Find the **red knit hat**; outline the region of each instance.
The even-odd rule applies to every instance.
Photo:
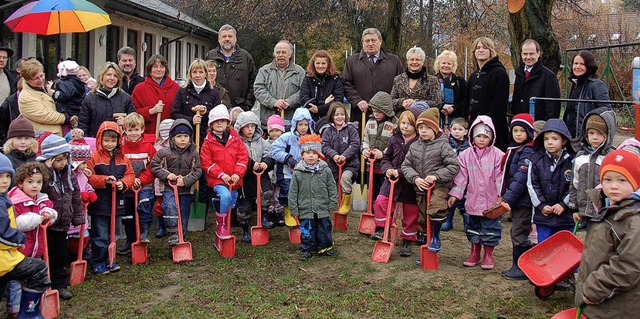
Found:
[[[325,157],[322,153],[322,139],[319,135],[315,134],[304,135],[304,136],[300,137],[299,142],[301,145],[301,153],[309,151],[314,151],[318,155],[320,159],[326,161]]]
[[[600,179],[602,180],[605,173],[611,171],[619,173],[625,176],[629,181],[633,187],[634,191],[640,188],[640,159],[636,154],[626,150],[616,150],[606,155],[601,164],[600,175]]]

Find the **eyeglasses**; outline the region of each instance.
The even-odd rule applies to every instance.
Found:
[[[0,60],[8,60],[8,56],[0,56]]]

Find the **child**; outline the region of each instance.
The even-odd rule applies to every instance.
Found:
[[[164,222],[163,213],[161,206],[162,204],[162,195],[160,182],[157,177],[154,182],[154,188],[156,200],[154,207],[154,214],[158,219],[158,230],[155,236],[157,238],[163,238],[166,234],[166,230]],[[154,146],[156,150],[156,154],[162,149],[170,146],[170,130],[174,122],[174,119],[165,119],[160,123],[159,130],[159,139]]]
[[[527,189],[527,174],[529,159],[533,151],[534,132],[533,127],[533,117],[527,113],[522,113],[514,116],[510,125],[509,146],[502,162],[502,185],[500,189],[502,200],[508,204],[511,209],[510,215],[512,219],[512,225],[510,234],[513,247],[512,254],[512,265],[510,269],[501,272],[502,276],[509,280],[523,280],[527,279],[526,275],[521,271],[517,263],[520,256],[534,245],[528,239],[531,227],[532,205]]]
[[[91,217],[90,240],[92,253],[91,265],[96,275],[106,274],[120,270],[120,266],[116,262],[108,265],[107,250],[110,239],[110,223],[112,211],[121,216],[124,212],[124,192],[132,187],[135,181],[135,175],[130,162],[121,152],[120,147],[122,133],[117,123],[110,121],[104,121],[99,127],[96,137],[96,149],[86,167],[90,170],[89,182],[98,196],[98,200],[89,205],[88,212]],[[112,183],[115,183],[116,190],[115,207],[112,207]]]
[[[416,127],[416,117],[419,117],[420,112],[412,106],[410,109],[401,113],[398,119],[398,128],[394,129],[394,134],[391,138],[382,160],[382,170],[387,178],[395,177],[399,179],[394,188],[394,198],[389,199],[390,191],[390,183],[387,179],[383,184],[380,193],[376,199],[374,205],[374,210],[376,227],[375,231],[371,236],[372,239],[380,240],[383,239],[384,224],[386,220],[386,211],[389,200],[401,203],[402,207],[402,243],[400,256],[405,257],[412,256],[411,247],[412,243],[417,241],[418,221],[418,208],[416,202],[416,194],[414,189],[402,173],[401,166],[410,147],[418,138]]]
[[[454,150],[457,156],[463,151],[470,147],[468,137],[468,122],[462,117],[457,117],[451,122],[450,129],[449,143]],[[466,213],[464,206],[465,206],[466,198],[464,197],[454,203],[448,210],[446,221],[443,224],[442,231],[448,231],[453,229],[453,220],[456,208],[463,217],[465,223],[468,223],[468,216]]]
[[[289,227],[296,227],[298,224],[292,216],[288,204],[288,193],[292,174],[296,165],[301,159],[301,146],[299,143],[299,137],[313,133],[314,122],[308,109],[304,108],[296,109],[292,118],[292,122],[291,131],[283,134],[272,143],[271,156],[276,162],[276,184],[280,189],[278,193],[278,200],[284,208],[284,217],[285,225]]]
[[[278,226],[280,227],[285,226],[283,208],[278,199],[280,189],[275,183],[276,179],[275,168],[269,172],[269,177],[272,183],[273,197],[268,211],[272,221]],[[271,144],[284,133],[285,127],[283,119],[278,114],[272,114],[267,121],[267,134],[268,132],[267,141]]]
[[[239,115],[240,114],[244,111],[243,110],[241,107],[235,106],[237,107],[234,107],[229,110],[229,114],[231,121],[230,127],[234,127],[236,121]]]
[[[63,135],[67,133],[77,122],[85,93],[85,83],[77,76],[80,66],[74,61],[70,60],[66,60],[58,63],[58,79],[54,82],[51,88],[52,93],[52,97],[56,103],[56,110],[60,113],[65,114],[65,117],[70,119],[71,126],[65,123],[65,127],[63,130]]]
[[[396,126],[397,120],[393,108],[393,102],[390,95],[382,91],[378,91],[371,99],[368,104],[372,109],[372,114],[366,124],[364,136],[362,143],[362,154],[365,158],[365,164],[368,165],[368,158],[372,157],[376,159],[376,163],[374,163],[374,181],[368,181],[368,173],[364,174],[370,187],[372,187],[373,194],[372,198],[376,198],[380,190],[385,177],[381,172],[381,168],[379,160],[381,160],[385,150]]]
[[[302,160],[295,165],[295,170],[292,177],[289,192],[289,206],[292,216],[299,216],[300,220],[301,242],[300,247],[301,255],[300,260],[304,261],[309,260],[316,251],[318,255],[333,256],[338,253],[333,247],[331,220],[329,213],[338,208],[337,201],[337,188],[331,170],[325,162],[325,158],[321,152],[321,145],[322,139],[316,133],[300,137]]]
[[[150,226],[153,220],[153,216],[152,212],[155,200],[153,188],[154,177],[150,168],[151,159],[155,156],[156,152],[154,144],[156,137],[151,134],[144,134],[145,127],[144,117],[137,113],[130,113],[123,120],[124,135],[122,145],[122,153],[130,160],[135,176],[134,184],[131,189],[139,189],[138,202],[134,202],[135,198],[132,191],[125,193],[125,216],[121,217],[126,233],[126,243],[116,251],[120,254],[128,254],[131,250],[131,245],[136,239],[136,228],[134,216],[133,216],[136,204],[138,207],[140,234],[140,241],[144,243],[151,243],[148,234]]]
[[[173,246],[178,244],[178,235],[177,210],[173,188],[167,183],[174,182],[178,187],[180,209],[183,232],[187,230],[194,188],[194,184],[198,181],[202,173],[200,158],[197,153],[193,141],[193,129],[188,121],[184,119],[177,119],[172,125],[169,131],[169,143],[168,147],[161,148],[151,161],[151,171],[160,181],[158,189],[162,195],[162,209],[164,213],[163,219],[167,230],[169,245]]]
[[[573,166],[573,179],[570,185],[570,194],[568,207],[577,211],[573,213],[574,222],[581,221],[582,228],[586,227],[587,219],[593,217],[595,210],[591,201],[587,195],[588,189],[594,189],[600,182],[599,178],[600,164],[604,157],[615,149],[612,145],[617,128],[615,112],[611,108],[602,107],[589,112],[585,117],[582,130],[580,130],[581,134],[577,139],[580,143],[580,149],[576,154]]]
[[[41,143],[42,155],[36,159],[40,162],[44,162],[49,169],[49,183],[44,183],[43,190],[49,197],[53,203],[55,209],[58,213],[58,222],[51,225],[47,231],[47,237],[49,248],[49,265],[53,289],[58,289],[60,298],[66,300],[71,299],[72,295],[67,289],[69,285],[69,275],[66,269],[68,245],[67,233],[71,225],[76,226],[84,224],[84,209],[79,187],[74,173],[68,162],[70,147],[64,138],[52,133]]]
[[[249,225],[251,217],[251,212],[255,209],[256,197],[261,195],[263,212],[262,219],[262,226],[268,229],[276,227],[269,219],[268,209],[271,204],[273,193],[271,185],[271,181],[268,174],[261,175],[261,188],[262,194],[257,194],[257,181],[255,171],[269,172],[273,169],[275,162],[270,156],[271,148],[271,144],[262,138],[263,133],[258,116],[252,111],[240,113],[235,124],[235,128],[238,132],[248,151],[248,169],[253,172],[244,176],[242,190],[238,200],[237,212],[243,231],[243,242],[247,243],[251,243],[251,238],[249,229]]]
[[[527,183],[529,194],[534,209],[532,222],[536,225],[538,236],[538,242],[541,242],[560,230],[572,230],[574,224],[572,216],[568,209],[569,195],[569,185],[572,180],[572,169],[573,151],[570,144],[571,136],[566,124],[560,119],[549,119],[534,142],[534,152],[531,156],[529,162]]]
[[[546,121],[542,120],[539,120],[535,121],[533,126],[534,128],[534,140],[540,133],[540,132],[546,123]]]
[[[35,161],[37,152],[39,147],[38,143],[35,138],[35,132],[31,121],[20,115],[9,125],[7,136],[7,140],[4,145],[3,151],[10,160],[14,170],[27,162]]]
[[[498,245],[501,238],[502,227],[499,219],[492,219],[483,216],[483,212],[489,209],[495,204],[500,202],[499,186],[502,180],[500,164],[505,154],[494,146],[496,132],[490,117],[486,116],[478,116],[470,128],[469,138],[472,139],[472,147],[462,152],[458,158],[460,165],[460,171],[454,179],[454,186],[449,193],[448,205],[452,206],[457,200],[463,198],[466,189],[467,200],[465,204],[465,210],[469,216],[466,228],[467,239],[471,242],[472,246],[470,256],[463,262],[463,266],[474,267],[480,259],[481,246],[484,246],[484,256],[480,267],[485,270],[490,270],[494,268],[493,250]]]
[[[216,234],[219,239],[227,239],[232,238],[226,227],[226,215],[229,209],[235,206],[238,195],[238,190],[242,185],[242,178],[246,173],[248,162],[248,154],[247,149],[238,135],[229,125],[231,120],[225,105],[221,104],[210,110],[208,124],[209,130],[202,147],[200,155],[203,169],[205,170],[207,182],[219,199],[219,205],[216,212]],[[230,184],[233,191],[228,190]]]
[[[589,190],[589,195],[598,208],[589,222],[577,280],[575,299],[576,305],[582,302],[586,303],[583,314],[589,318],[633,318],[640,310],[637,297],[640,293],[640,286],[638,280],[640,276],[640,253],[637,249],[639,240],[637,231],[640,220],[640,161],[637,155],[625,150],[616,150],[608,154],[601,163],[600,175],[602,187],[602,193],[598,190]]]
[[[18,303],[20,314],[16,308],[8,309],[8,316],[18,316],[22,318],[33,317],[41,318],[39,303],[45,290],[50,287],[50,281],[48,277],[47,266],[42,260],[24,256],[19,250],[25,243],[26,235],[17,229],[14,207],[6,194],[8,189],[15,174],[12,164],[6,156],[0,154],[0,291],[5,291],[5,282],[20,281],[15,286],[19,288],[22,281],[22,296],[13,295]],[[12,313],[12,309],[17,310]]]
[[[416,125],[420,139],[412,144],[401,166],[402,173],[409,183],[413,184],[416,190],[416,201],[420,215],[419,228],[426,226],[426,213],[430,215],[432,235],[429,245],[429,251],[436,252],[441,251],[440,231],[442,224],[446,218],[447,210],[447,195],[452,185],[453,180],[460,169],[455,153],[448,143],[447,138],[439,128],[439,114],[437,108],[430,108],[419,115]],[[431,201],[427,204],[427,189],[435,185],[431,193]],[[422,232],[425,233],[425,228],[421,228]]]
[[[322,134],[322,153],[329,157],[327,162],[333,174],[334,179],[338,180],[338,163],[343,163],[342,178],[339,182],[342,192],[342,201],[338,211],[339,214],[346,215],[351,211],[351,201],[352,185],[357,176],[360,166],[358,155],[360,143],[360,138],[356,123],[350,123],[347,111],[347,106],[340,102],[333,102],[329,107],[327,116],[329,124]]]

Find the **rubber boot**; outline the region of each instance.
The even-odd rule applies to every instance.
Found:
[[[143,243],[149,243],[151,242],[148,235],[150,227],[150,224],[142,223],[141,222],[140,229],[141,234],[140,237],[140,241]]]
[[[494,262],[493,251],[495,247],[491,246],[483,245],[484,249],[484,256],[483,260],[481,264],[481,268],[485,270],[489,270],[493,269],[495,264]]]
[[[522,271],[519,267],[517,262],[522,254],[526,251],[528,247],[518,246],[513,246],[512,259],[513,257],[512,266],[510,269],[501,272],[501,274],[505,279],[510,280],[526,280],[527,276]]]
[[[168,242],[169,246],[174,246],[178,244],[179,242],[178,234],[177,231],[178,231],[177,226],[175,227],[167,227],[166,232],[166,233],[168,236]]]
[[[272,229],[276,227],[275,223],[271,221],[269,215],[267,214],[263,214],[262,217],[262,226],[267,229]]]
[[[341,205],[338,211],[339,214],[342,215],[347,215],[351,210],[351,194],[343,194],[342,196],[342,200]]]
[[[20,310],[16,318],[23,319],[44,319],[40,312],[40,304],[43,292],[38,292],[28,289],[22,289],[22,295],[20,305]]]
[[[442,227],[442,231],[448,231],[453,229],[453,220],[455,213],[455,211],[450,209],[446,217],[446,221],[443,223]]]
[[[287,206],[288,207],[284,207],[284,217],[285,225],[288,227],[295,227],[298,225],[296,221],[292,215],[291,215],[289,207]]]
[[[216,222],[217,224],[215,232],[217,237],[220,239],[228,239],[232,237],[230,235],[226,228],[226,215],[221,215],[223,214],[216,213]]]
[[[155,236],[157,238],[161,238],[165,236],[166,234],[166,230],[164,220],[164,218],[160,216],[159,218],[158,216],[158,230]]]
[[[439,252],[441,249],[440,232],[442,227],[442,223],[437,221],[432,220],[431,223],[432,232],[432,236],[428,246],[428,250],[432,252]]]
[[[471,248],[471,252],[469,256],[463,263],[463,265],[467,267],[471,267],[475,266],[480,259],[481,245],[479,244],[472,244]]]
[[[248,221],[244,221],[241,223],[242,231],[242,241],[245,243],[251,243],[251,236],[248,223],[246,222]]]

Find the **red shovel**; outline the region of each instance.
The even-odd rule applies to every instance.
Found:
[[[299,222],[299,218],[296,216],[295,218],[297,226],[293,227],[289,227],[289,237],[290,243],[295,244],[300,244],[301,242],[301,233],[299,227],[300,223]]]
[[[437,270],[439,262],[438,259],[438,253],[433,252],[429,251],[428,246],[431,239],[431,231],[430,218],[428,212],[428,207],[430,203],[432,191],[435,186],[435,183],[427,189],[427,199],[425,212],[426,215],[427,233],[426,243],[420,247],[420,259],[421,267],[426,270]]]
[[[59,294],[58,290],[54,290],[49,287],[46,291],[43,297],[41,305],[41,310],[43,317],[49,319],[57,317],[60,313]],[[39,226],[44,238],[43,243],[43,258],[47,266],[48,276],[50,279],[49,264],[48,247],[46,230],[49,225],[49,220],[44,224],[40,224]]]
[[[108,249],[109,269],[115,261],[116,253],[116,240],[115,236],[116,220],[116,181],[111,181],[112,193],[111,214],[110,243]]]
[[[261,176],[264,172],[264,169],[259,171],[253,171],[256,177],[257,191],[256,190],[257,198],[257,226],[253,226],[251,229],[251,244],[254,246],[258,246],[265,245],[269,243],[269,233],[268,229],[264,228],[262,224],[262,197],[261,180]]]
[[[361,214],[360,219],[359,226],[358,230],[361,234],[370,235],[375,231],[375,223],[374,216],[372,212],[373,196],[373,190],[374,184],[373,180],[374,172],[374,167],[375,159],[371,153],[368,159],[370,165],[369,168],[369,174],[368,197],[368,204],[366,213]]]
[[[219,252],[221,257],[229,258],[235,256],[236,248],[236,239],[235,235],[230,235],[230,238],[226,239],[221,239],[216,236],[214,244]],[[230,204],[228,211],[226,215],[226,227],[228,232],[231,233],[231,210],[232,208]],[[230,183],[229,188],[229,192],[232,193],[232,186]]]
[[[342,176],[343,168],[346,162],[346,161],[340,163],[336,163],[338,167],[338,206],[338,210],[334,211],[334,220],[335,228],[343,231],[347,231],[348,225],[347,215],[343,215],[339,214],[339,209],[342,205],[342,189],[340,184]]]
[[[395,185],[399,179],[397,178],[389,179],[391,185],[390,190],[389,199],[387,208],[385,225],[384,229],[383,240],[376,241],[373,252],[371,256],[372,260],[376,262],[387,263],[391,256],[395,243],[389,241],[389,232],[390,228],[392,211],[393,203],[393,196]]]
[[[170,186],[173,188],[175,201],[177,210],[178,220],[178,243],[172,247],[173,259],[174,263],[178,263],[192,260],[192,250],[190,242],[185,242],[183,238],[183,234],[181,213],[180,206],[178,188],[177,184],[169,182]],[[139,240],[139,232],[137,235]]]
[[[71,263],[70,268],[70,285],[72,286],[80,284],[84,281],[86,274],[87,265],[87,261],[83,260],[83,251],[84,245],[85,231],[88,203],[84,203],[84,216],[85,224],[81,224],[79,241],[77,253],[77,260]]]
[[[148,260],[148,256],[147,243],[142,243],[140,240],[140,227],[138,210],[139,196],[139,192],[141,188],[133,188],[135,206],[134,213],[136,233],[136,240],[131,246],[132,260],[132,264],[137,264],[146,262]]]

